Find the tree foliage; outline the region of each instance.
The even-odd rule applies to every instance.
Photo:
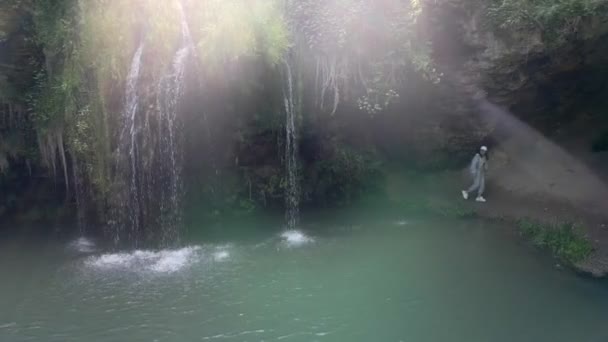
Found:
[[[159,1],[137,0],[6,0],[2,5],[11,10],[0,13],[0,41],[6,38],[9,25],[19,20],[26,23],[23,28],[34,47],[29,65],[34,69],[33,86],[27,90],[27,117],[31,124],[26,130],[36,138],[39,163],[55,173],[62,173],[66,184],[70,184],[69,170],[80,170],[88,183],[102,194],[109,192],[112,175],[113,155],[120,125],[125,82],[134,53],[142,44],[144,48],[141,95],[152,98],[163,76],[170,70],[173,56],[182,44],[192,44],[197,72],[202,85],[205,79],[220,79],[245,60],[265,64],[267,69],[280,74],[283,61],[290,56],[297,56],[298,74],[308,78],[296,80],[299,87],[309,80],[319,107],[333,114],[342,100],[357,103],[362,110],[375,114],[383,110],[399,97],[399,89],[412,73],[421,73],[432,81],[437,81],[427,42],[419,23],[422,7],[417,0],[404,1],[396,0],[300,0],[175,0]],[[0,168],[6,169],[5,156],[24,156],[25,152],[0,155]],[[5,150],[12,145],[0,137],[0,145]],[[142,104],[150,111],[154,111],[155,102]],[[31,151],[26,148],[14,147],[13,151]]]
[[[233,62],[243,57],[262,57],[272,64],[276,64],[280,62],[290,43],[284,15],[281,11],[280,1],[273,0],[233,1],[211,0],[207,1],[190,1],[188,6],[193,8],[191,20],[193,27],[193,34],[200,59],[202,64],[211,67]]]
[[[297,43],[312,54],[315,64],[318,101],[321,107],[325,107],[326,102],[330,102],[329,111],[335,112],[341,99],[349,95],[358,99],[359,108],[373,114],[380,112],[398,97],[398,89],[408,78],[408,74],[413,71],[422,73],[436,83],[439,79],[435,74],[426,37],[422,33],[419,19],[423,8],[418,0],[407,1],[387,0],[378,1],[364,0],[349,1],[343,0],[324,1],[316,0],[303,1],[292,1],[289,10]]]
[[[134,51],[140,43],[146,45],[146,70],[152,82],[158,82],[169,66],[173,54],[180,42],[184,25],[191,33],[192,44],[206,72],[216,72],[218,66],[235,61],[244,56],[264,57],[271,63],[279,63],[288,45],[288,36],[277,1],[184,1],[185,17],[180,12],[178,1],[48,0],[12,0],[11,7],[26,10],[32,18],[31,37],[41,51],[40,58],[34,61],[36,70],[35,83],[28,96],[29,111],[37,133],[41,160],[49,169],[56,170],[56,161],[60,161],[68,183],[65,146],[75,157],[84,162],[93,183],[102,184],[107,177],[110,154],[111,122],[118,121],[120,108],[109,106],[124,82]]]
[[[595,16],[608,16],[608,1],[604,0],[493,0],[488,10],[488,16],[491,22],[503,30],[539,29],[549,41],[556,44],[562,43],[579,32],[585,19]]]

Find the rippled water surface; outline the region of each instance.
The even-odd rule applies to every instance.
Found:
[[[220,242],[195,241],[175,249],[108,251],[93,240],[82,238],[65,241],[55,239],[3,238],[0,245],[0,341],[403,341],[425,342],[608,341],[608,287],[600,282],[578,277],[555,266],[555,262],[541,255],[509,236],[501,227],[474,221],[449,222],[416,220],[396,220],[355,225],[315,226],[292,231],[262,233],[255,239],[226,239]]]

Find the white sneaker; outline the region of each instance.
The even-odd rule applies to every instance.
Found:
[[[486,202],[485,198],[481,196],[478,196],[476,199],[477,202]]]
[[[467,200],[469,195],[468,192],[463,190],[462,193],[462,197],[466,200]]]

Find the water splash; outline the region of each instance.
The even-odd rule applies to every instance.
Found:
[[[227,260],[230,256],[230,255],[229,251],[221,249],[213,253],[213,259],[216,261],[222,261]]]
[[[201,246],[191,246],[179,249],[154,251],[146,250],[138,250],[131,252],[105,254],[98,256],[89,257],[84,263],[91,268],[106,270],[118,269],[129,270],[137,272],[172,273],[180,270],[201,260],[202,259]]]
[[[283,244],[289,247],[296,247],[304,245],[310,243],[314,242],[314,239],[308,236],[302,232],[298,230],[289,230],[281,233],[281,239],[283,240]]]
[[[80,237],[75,240],[71,242],[70,241],[69,248],[80,253],[92,253],[96,251],[96,247],[95,243],[91,240],[86,238],[87,237]]]
[[[288,61],[285,61],[285,77],[284,102],[286,117],[286,122],[285,161],[287,184],[285,190],[286,212],[287,228],[294,229],[298,223],[299,219],[299,199],[298,168],[296,122],[297,118],[297,114],[296,110],[297,106],[296,102],[297,100],[294,93],[294,83],[292,69]]]
[[[220,263],[230,260],[232,247],[225,245],[220,246],[206,245],[202,246],[196,245],[176,249],[146,250],[137,250],[125,252],[109,253],[90,256],[84,260],[84,265],[89,268],[96,270],[105,271],[117,270],[138,273],[148,273],[169,274],[177,272],[195,264],[202,263]]]

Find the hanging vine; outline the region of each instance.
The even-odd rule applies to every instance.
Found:
[[[417,0],[407,1],[385,0],[381,1],[361,0],[352,1],[340,0],[328,1],[312,0],[290,2],[290,20],[296,34],[296,44],[302,45],[314,58],[316,101],[320,108],[335,114],[340,102],[350,94],[355,96],[359,109],[375,114],[383,110],[399,97],[398,89],[407,79],[408,72],[413,71],[420,72],[432,82],[438,82],[440,78],[433,68],[427,43],[418,26],[418,19],[422,11],[421,4]]]

